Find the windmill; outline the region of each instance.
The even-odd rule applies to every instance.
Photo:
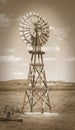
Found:
[[[27,85],[25,89],[24,100],[23,104],[22,111],[24,111],[26,106],[29,105],[29,110],[30,112],[37,111],[35,110],[36,106],[40,106],[39,110],[43,113],[45,110],[45,105],[47,106],[49,111],[51,112],[51,108],[50,101],[49,92],[46,79],[45,70],[43,60],[43,54],[46,52],[42,51],[41,47],[45,45],[47,43],[49,36],[49,26],[47,22],[45,22],[45,20],[38,15],[38,13],[33,12],[29,12],[29,13],[22,17],[20,23],[20,29],[19,27],[20,32],[20,36],[25,43],[31,47],[33,47],[31,48],[33,49],[29,50],[29,52],[31,56],[31,60],[29,65],[29,69]]]

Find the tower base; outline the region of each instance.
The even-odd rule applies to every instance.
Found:
[[[25,90],[24,101],[22,109],[23,112],[41,112],[42,113],[47,112],[51,112],[52,110],[51,111],[51,106],[49,96],[49,90],[48,89],[38,88],[33,89],[35,88],[28,88],[26,89]]]

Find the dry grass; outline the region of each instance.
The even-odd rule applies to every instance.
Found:
[[[0,130],[75,130],[75,91],[50,91],[50,95],[52,110],[53,112],[58,113],[58,116],[53,116],[33,115],[35,114],[31,115],[21,115],[20,118],[22,118],[24,120],[22,124],[18,124],[17,122],[8,122],[6,123],[0,122]],[[0,94],[0,108],[2,109],[5,105],[6,104],[14,104],[19,107],[21,108],[22,106],[24,94],[23,92],[15,91],[1,91]],[[39,107],[38,105],[37,108]]]
[[[25,115],[22,117],[24,120],[22,124],[18,124],[17,122],[0,123],[0,130],[11,130],[9,129],[14,130],[75,130],[75,120],[74,115],[73,113],[69,113],[69,117],[68,115],[63,113],[64,114],[59,114],[57,118],[57,116],[50,117],[46,117],[42,116],[41,117],[39,116],[35,116]]]
[[[52,116],[34,115],[21,115],[20,118],[22,118],[24,120],[22,124],[18,124],[17,122],[0,122],[0,130],[75,130],[75,84],[69,84],[71,85],[65,84],[63,85],[59,85],[49,86],[50,92],[50,99],[52,108],[52,112],[58,113],[58,116]],[[26,85],[26,81],[22,80],[23,81],[16,81],[12,80],[14,81],[2,82],[0,82],[0,109],[3,109],[6,104],[8,105],[13,104],[18,107],[21,108],[23,104],[24,92],[24,90]],[[39,109],[39,105],[37,105],[36,108],[37,108],[36,111],[40,110]],[[26,112],[28,109],[29,108],[26,108]],[[48,108],[44,109],[47,110],[47,109]],[[59,90],[61,91],[58,91]]]

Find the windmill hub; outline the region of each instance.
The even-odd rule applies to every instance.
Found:
[[[39,24],[38,23],[34,23],[35,28],[35,32],[41,31],[41,28]]]
[[[43,56],[44,52],[41,49],[41,47],[47,43],[49,35],[49,28],[48,23],[46,23],[44,19],[43,19],[37,14],[33,12],[29,12],[29,13],[25,15],[27,16],[23,16],[20,22],[20,35],[24,42],[29,45],[32,46],[32,50],[28,52],[31,54],[31,59],[29,67],[29,71],[27,85],[25,89],[25,92],[23,105],[22,109],[24,112],[24,108],[26,112],[27,110],[32,112],[34,111],[38,111],[39,110],[43,113],[45,110],[46,112],[45,104],[47,108],[47,111],[48,109],[51,113],[51,107],[50,103],[49,92],[47,84],[45,72],[43,60]],[[27,109],[25,108],[27,107],[28,107]],[[38,107],[39,105],[39,109]],[[29,110],[28,109],[29,108]]]

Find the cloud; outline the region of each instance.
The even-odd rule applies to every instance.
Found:
[[[10,48],[12,49],[8,48],[3,48],[5,49],[0,49],[0,52],[4,52],[11,53],[16,51],[16,48]]]
[[[0,27],[8,27],[9,26],[11,21],[9,17],[5,14],[0,14]]]
[[[70,62],[75,62],[75,57],[70,57],[66,59],[64,60]]]
[[[16,62],[21,60],[23,58],[19,57],[16,57],[12,55],[8,55],[10,56],[0,56],[0,62]]]
[[[51,26],[48,28],[53,31],[54,29],[55,31],[55,27]]]
[[[29,64],[27,63],[23,63],[22,66],[29,66]]]
[[[42,47],[42,50],[49,52],[50,51],[57,52],[55,51],[59,52],[60,51],[60,47],[58,46],[55,47],[53,46],[49,47]]]
[[[22,16],[18,16],[16,20],[19,21],[20,21],[23,16],[21,15]]]
[[[52,58],[48,57],[43,59],[45,60],[43,61],[58,61],[56,60],[58,59],[54,58],[50,57]]]
[[[13,75],[17,76],[21,76],[26,74],[23,72],[13,72]]]
[[[4,14],[0,14],[0,27],[9,27],[10,26],[12,21],[14,20],[11,14],[9,17],[8,15],[3,13]]]
[[[71,28],[69,27],[56,27],[50,26],[50,30],[52,31],[54,36],[52,37],[54,37],[58,40],[62,41],[63,40],[69,40],[70,32],[71,32]]]

